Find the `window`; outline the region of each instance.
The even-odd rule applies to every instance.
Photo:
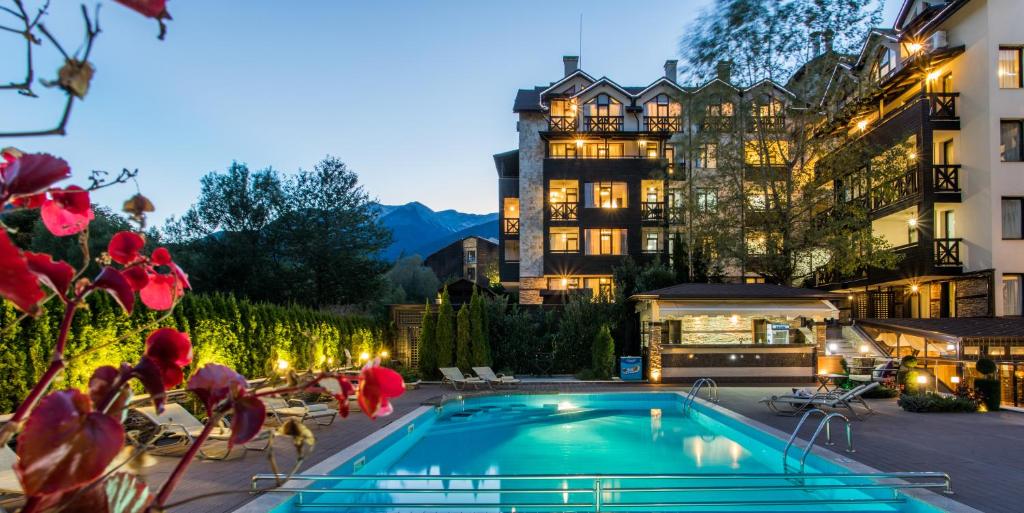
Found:
[[[612,277],[596,277],[592,278],[584,278],[584,288],[591,290],[596,296],[610,298],[612,293]]]
[[[717,207],[717,190],[713,188],[696,188],[696,205],[699,212],[714,212]]]
[[[627,230],[623,229],[586,229],[584,233],[585,235],[585,246],[587,255],[625,255],[627,250]]]
[[[662,344],[682,344],[682,320],[666,320],[664,323],[662,339]]]
[[[624,154],[623,147],[625,146],[621,143],[585,143],[582,149],[582,157],[587,158],[622,158]]]
[[[907,244],[916,244],[918,241],[918,228],[916,224],[907,223]]]
[[[706,106],[706,116],[715,116],[728,117],[733,115],[733,104],[730,102],[724,102],[720,104],[711,104]]]
[[[998,80],[1000,88],[1020,88],[1024,87],[1021,71],[1022,65],[1022,48],[1018,47],[1000,47],[998,61]]]
[[[574,142],[564,143],[566,142],[553,142],[549,144],[549,158],[576,158],[578,154],[577,144]]]
[[[550,290],[571,290],[580,288],[580,278],[578,277],[564,276],[566,277],[550,277],[547,281],[547,288]]]
[[[753,277],[749,276],[744,278],[744,283],[749,284],[762,284],[766,283],[764,277],[758,276]]]
[[[717,168],[717,145],[713,144],[705,144],[700,146],[698,159],[695,167],[712,169]]]
[[[1001,135],[1000,144],[1000,153],[1001,161],[1008,162],[1020,162],[1024,159],[1022,153],[1022,145],[1024,145],[1024,140],[1022,140],[1022,133],[1024,133],[1024,127],[1021,120],[1002,120],[1000,123],[1000,131]]]
[[[893,70],[892,59],[892,51],[888,48],[883,47],[878,51],[875,63],[872,68],[872,76],[875,81],[879,80],[887,76]]]
[[[660,230],[654,229],[643,229],[643,242],[642,251],[645,253],[659,253],[662,247],[661,240],[662,239]]]
[[[549,197],[551,203],[578,203],[578,182],[574,180],[551,180],[549,183]]]
[[[750,209],[756,211],[765,211],[768,203],[768,196],[763,187],[751,186],[747,193],[748,204]]]
[[[585,208],[623,208],[627,207],[627,184],[624,182],[593,182],[584,184],[585,204]]]
[[[1022,316],[1022,308],[1024,308],[1024,299],[1022,299],[1022,274],[1003,274],[1002,281],[1003,315]]]
[[[645,116],[662,118],[667,117],[679,117],[681,114],[681,105],[677,102],[672,102],[667,94],[660,94],[645,104]]]
[[[465,254],[465,259],[466,263],[471,264],[475,264],[477,259],[476,250],[467,250]]]
[[[467,269],[467,271],[466,276],[467,280],[475,282],[476,280],[476,269],[475,267],[471,267]]]
[[[748,255],[765,255],[767,250],[767,244],[765,234],[758,232],[751,232],[746,235],[747,251]]]
[[[1022,219],[1022,211],[1024,211],[1024,198],[1008,198],[1004,197],[1002,200],[1002,239],[1020,239],[1024,238],[1024,219]]]
[[[505,240],[504,245],[504,258],[506,262],[518,262],[520,258],[519,251],[519,240],[515,239],[511,239],[509,240]]]
[[[577,228],[561,228],[553,227],[549,229],[549,242],[550,252],[555,253],[579,253],[579,232]]]

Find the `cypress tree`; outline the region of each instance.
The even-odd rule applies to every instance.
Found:
[[[438,348],[435,336],[436,326],[436,315],[431,310],[430,300],[427,300],[423,317],[418,349],[420,374],[424,378],[428,378],[436,376],[438,367],[437,362],[437,358]]]
[[[483,302],[483,298],[474,289],[474,293],[470,303],[470,314],[472,349],[472,364],[475,366],[489,366],[491,362],[491,357],[487,331],[486,319]]]
[[[472,366],[471,361],[472,357],[470,343],[470,305],[464,304],[460,309],[457,315],[456,353],[457,355],[456,366],[463,370],[467,371]]]
[[[435,332],[437,351],[437,367],[451,367],[453,360],[454,335],[453,330],[453,311],[449,296],[446,287],[442,293]]]
[[[603,325],[594,338],[592,348],[592,366],[595,377],[602,379],[610,379],[615,361],[614,343],[608,325]]]

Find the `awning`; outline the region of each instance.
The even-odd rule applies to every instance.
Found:
[[[735,315],[746,316],[786,317],[825,318],[838,318],[838,309],[826,300],[793,300],[786,301],[658,301],[659,313],[661,318],[666,318],[688,316],[730,316]]]

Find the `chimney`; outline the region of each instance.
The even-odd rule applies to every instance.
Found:
[[[563,56],[564,72],[566,77],[575,72],[579,69],[579,56]]]
[[[817,31],[810,34],[811,41],[812,47],[812,58],[820,55],[821,51],[821,46],[822,32]]]
[[[666,60],[664,65],[665,77],[674,83],[677,81],[678,74],[677,67],[677,60]]]
[[[717,78],[727,83],[731,83],[731,72],[732,62],[728,60],[722,60],[717,63],[716,68],[717,74]]]
[[[825,53],[829,53],[833,52],[833,48],[834,32],[830,29],[828,29],[823,32],[822,37],[824,44]]]

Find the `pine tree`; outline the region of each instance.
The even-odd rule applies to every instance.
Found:
[[[457,315],[457,323],[456,366],[463,370],[468,370],[471,366],[471,358],[472,360],[470,341],[470,305],[464,304],[460,309]]]
[[[442,293],[435,332],[436,339],[437,355],[436,361],[439,368],[452,366],[453,358],[454,335],[453,330],[453,316],[454,314],[449,295],[446,288]]]
[[[475,366],[489,366],[491,362],[491,357],[489,343],[487,334],[488,332],[483,302],[483,298],[475,290],[470,303],[470,314],[472,353],[471,363]]]
[[[418,349],[420,374],[424,378],[428,378],[436,376],[438,367],[437,362],[437,356],[438,350],[435,332],[437,323],[436,314],[432,312],[430,301],[427,300],[423,317]]]

